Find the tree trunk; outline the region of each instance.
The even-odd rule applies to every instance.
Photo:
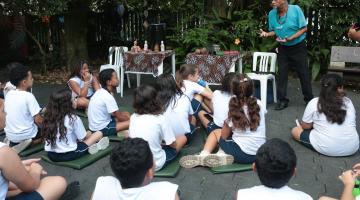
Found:
[[[87,40],[87,21],[89,9],[86,0],[77,0],[72,2],[70,6],[69,11],[65,16],[65,36],[67,64],[67,70],[70,71],[75,63],[76,65],[79,60],[88,59]]]
[[[205,0],[205,11],[206,15],[211,16],[213,16],[213,10],[221,17],[226,18],[227,16],[227,5],[226,0]]]

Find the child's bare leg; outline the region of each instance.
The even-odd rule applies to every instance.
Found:
[[[83,97],[78,97],[76,101],[76,108],[79,109],[86,109],[88,107],[89,101],[87,98]]]
[[[175,148],[177,152],[181,152],[180,151],[186,143],[187,141],[187,139],[185,135],[180,135],[182,136],[177,136],[176,139],[176,146]]]
[[[116,130],[118,131],[125,130],[129,129],[129,125],[130,121],[128,119],[127,121],[117,122],[116,125]]]
[[[196,117],[194,116],[190,116],[189,119],[190,123],[194,126],[196,126]]]
[[[210,153],[215,149],[218,144],[218,142],[221,136],[221,129],[217,129],[213,131],[212,131],[207,138],[206,142],[204,146],[203,150]]]
[[[300,141],[300,136],[303,131],[303,128],[300,126],[296,126],[298,127],[294,127],[291,132],[292,134],[292,136],[295,140]]]
[[[206,112],[202,110],[200,110],[198,115],[201,122],[204,127],[207,128],[207,126],[210,121],[206,116]]]
[[[203,98],[200,94],[196,94],[195,96],[194,94],[194,99],[195,99],[201,103],[202,103],[203,99]]]
[[[102,132],[101,131],[97,131],[91,134],[87,133],[87,136],[85,138],[84,143],[89,146],[92,146],[90,145],[94,144],[100,140],[103,136]]]
[[[42,196],[44,200],[55,200],[60,198],[64,192],[67,186],[67,182],[66,181],[63,177],[59,176],[53,176],[49,177],[46,177],[42,179],[41,180],[39,188],[36,191]]]
[[[213,107],[212,102],[210,99],[204,98],[203,103],[204,104],[205,104],[205,106],[210,110],[206,110],[210,113],[214,112],[213,111]],[[202,106],[204,107],[204,105]]]

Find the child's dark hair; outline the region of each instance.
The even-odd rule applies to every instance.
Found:
[[[104,69],[106,70],[102,70],[99,75],[99,81],[101,85],[102,88],[106,89],[107,87],[107,81],[110,81],[112,78],[113,72],[115,72],[115,70],[113,69]]]
[[[156,90],[153,86],[149,85],[142,85],[140,86],[134,90],[134,97],[133,106],[135,113],[140,114],[148,114],[157,115],[163,113],[163,109],[161,105],[160,101],[158,101],[158,94]]]
[[[176,82],[173,76],[169,74],[161,74],[156,80],[156,88],[158,92],[158,99],[163,107],[164,110],[168,107],[171,101],[174,100],[173,105],[170,106],[175,106],[177,102],[176,101],[176,95],[182,95],[183,93],[176,83]]]
[[[183,87],[183,81],[186,80],[189,75],[195,75],[196,71],[197,69],[198,71],[198,66],[193,64],[182,64],[180,68],[178,72],[177,70],[176,77],[176,81],[178,85],[180,88]]]
[[[235,128],[242,130],[246,130],[246,128],[250,128],[251,131],[256,131],[259,125],[260,121],[260,113],[259,115],[260,108],[255,97],[252,96],[253,92],[253,83],[251,79],[245,75],[241,74],[237,74],[233,77],[231,86],[232,92],[235,96],[230,99],[229,106],[229,113],[228,117],[232,122]],[[247,107],[248,115],[246,115],[245,110],[242,108],[246,105]]]
[[[257,173],[261,183],[267,187],[274,188],[280,188],[284,186],[288,183],[290,179],[293,175],[297,163],[297,159],[296,155],[294,151],[288,143],[278,138],[274,138],[269,140],[259,148],[256,154],[255,164]]]
[[[318,105],[317,105],[319,113],[324,113],[328,121],[332,123],[342,124],[344,122],[346,114],[346,110],[344,107],[344,102],[343,98],[345,94],[343,93],[338,93],[338,89],[344,85],[343,80],[339,75],[335,74],[327,74],[322,78],[321,83],[321,89],[318,102]]]
[[[44,119],[41,130],[42,134],[42,138],[52,146],[54,146],[56,142],[57,135],[58,131],[60,135],[59,139],[67,142],[68,140],[66,136],[67,130],[64,124],[64,120],[67,115],[70,121],[70,126],[74,123],[76,115],[72,106],[71,95],[71,91],[68,89],[62,89],[51,94],[44,114]]]
[[[15,63],[11,63],[6,67],[11,70],[10,71],[9,75],[11,84],[17,87],[19,86],[20,82],[24,80],[28,77],[28,72],[31,70],[26,66],[25,66],[20,63],[14,62]]]
[[[221,89],[221,91],[231,94],[232,92],[232,88],[231,90],[232,85],[232,81],[236,74],[235,72],[230,72],[226,74],[222,80]]]
[[[69,79],[70,79],[77,76],[77,77],[82,78],[81,75],[81,69],[82,69],[84,64],[88,64],[89,65],[88,61],[84,60],[81,60],[77,62],[72,65],[73,66],[72,71],[69,77]]]
[[[126,138],[120,142],[118,146],[112,152],[110,156],[110,162],[111,168],[113,172],[121,184],[122,188],[131,188],[138,187],[142,185],[146,174],[149,169],[153,167],[153,158],[152,153],[149,147],[148,142],[140,138]]]

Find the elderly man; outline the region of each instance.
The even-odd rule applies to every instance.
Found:
[[[307,22],[300,7],[296,5],[289,5],[287,0],[272,0],[272,4],[273,8],[270,12],[268,18],[269,32],[266,32],[260,29],[260,37],[269,37],[276,36],[276,40],[280,45],[278,49],[278,64],[279,64],[277,85],[278,103],[275,108],[275,110],[280,110],[285,109],[288,105],[289,100],[287,97],[287,91],[288,73],[291,66],[297,73],[301,84],[305,104],[313,98],[310,76],[308,65],[307,52],[305,40],[307,28]]]

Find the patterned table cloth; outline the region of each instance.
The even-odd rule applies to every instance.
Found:
[[[148,52],[137,52],[137,53],[129,51],[124,53],[124,70],[127,71],[146,73],[151,73],[155,76],[159,75],[158,74],[158,66],[163,62],[165,58],[174,54],[174,50],[167,50],[163,52],[146,51]]]
[[[202,79],[209,83],[221,83],[222,80],[226,73],[228,73],[233,64],[239,59],[240,59],[240,53],[237,51],[231,51],[233,52],[223,55],[224,56],[205,54],[199,54],[191,53],[187,54],[187,56],[185,62],[188,64],[194,64],[198,66],[199,66],[199,74]]]

